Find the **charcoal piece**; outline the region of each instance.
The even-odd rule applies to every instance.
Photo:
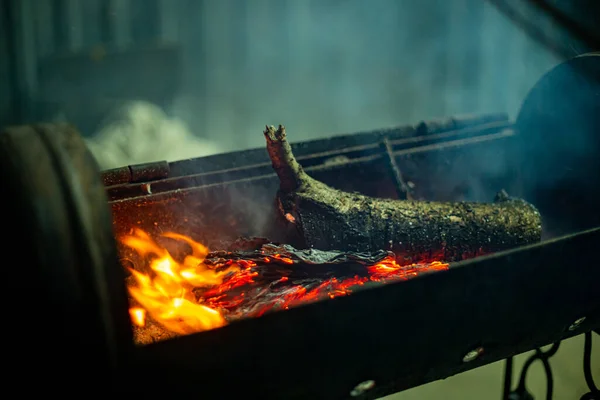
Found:
[[[371,253],[357,252],[327,251],[315,249],[297,249],[290,245],[285,244],[281,245],[272,243],[261,245],[260,249],[248,251],[215,251],[208,254],[204,263],[215,268],[219,268],[237,262],[251,262],[257,265],[251,269],[259,273],[262,278],[270,280],[286,277],[293,279],[357,276],[366,276],[368,272],[367,267],[383,262],[394,262],[394,253],[384,250],[379,250]]]
[[[298,249],[286,244],[282,245],[269,243],[256,250],[248,251],[216,251],[208,254],[204,263],[214,269],[227,268],[234,264],[241,266],[240,270],[227,276],[223,282],[215,287],[197,287],[192,290],[198,302],[212,308],[225,311],[225,318],[229,321],[258,316],[271,312],[325,299],[349,295],[356,290],[396,281],[411,279],[418,275],[447,270],[448,264],[436,262],[402,266],[396,264],[394,253],[382,250],[371,253],[365,253],[334,251],[326,251],[311,249]]]
[[[541,217],[536,208],[522,199],[512,198],[501,191],[493,203],[437,202],[380,199],[334,189],[310,177],[296,160],[286,137],[285,127],[281,126],[277,129],[271,126],[264,131],[270,158],[280,181],[280,189],[277,195],[278,209],[288,227],[293,226],[302,247],[330,250],[369,252],[380,250],[391,250],[404,262],[417,262],[431,258],[447,261],[455,261],[537,242],[541,239]]]

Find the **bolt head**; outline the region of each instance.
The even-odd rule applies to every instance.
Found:
[[[468,352],[463,358],[463,362],[470,362],[476,360],[484,352],[484,348],[483,347],[479,347],[475,349]]]
[[[362,382],[355,386],[355,388],[349,394],[353,397],[357,397],[363,394],[367,391],[372,389],[375,385],[375,381],[373,380],[367,380],[363,382]]]
[[[578,319],[571,324],[568,329],[569,331],[573,331],[577,329],[586,319],[586,317],[585,316]]]

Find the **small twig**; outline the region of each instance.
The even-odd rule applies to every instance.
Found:
[[[299,190],[308,183],[311,179],[304,171],[302,167],[297,161],[294,156],[290,145],[286,138],[285,126],[280,125],[276,130],[274,126],[266,126],[264,133],[267,143],[267,148],[273,167],[279,178],[281,191],[288,193]]]
[[[400,169],[397,163],[393,154],[393,150],[388,138],[384,138],[381,143],[381,145],[385,151],[387,156],[388,162],[389,167],[394,178],[396,191],[399,199],[408,200],[412,200],[411,192],[410,189],[404,180]]]

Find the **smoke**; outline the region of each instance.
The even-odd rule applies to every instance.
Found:
[[[173,160],[265,146],[261,128],[266,124],[283,123],[288,127],[290,141],[302,141],[389,126],[408,124],[449,115],[505,112],[515,119],[528,92],[543,75],[563,60],[529,37],[488,2],[477,0],[374,0],[367,2],[360,0],[264,0],[253,2],[226,0],[218,2],[173,1],[180,13],[179,41],[182,52],[182,83],[175,101],[163,110],[143,103],[134,103],[116,112],[88,143],[103,168],[164,159]],[[469,154],[468,164],[452,165],[448,180],[470,188],[464,200],[490,201],[494,192],[507,187],[503,178],[526,158],[552,157],[563,149],[577,151],[581,157],[591,148],[580,135],[571,133],[567,142],[552,137],[528,136],[526,145],[519,149],[490,148]],[[544,169],[529,169],[534,184],[555,179],[562,172],[545,173]],[[547,31],[560,36],[550,24],[532,9],[521,9],[526,15]],[[508,194],[529,197],[530,193],[512,193]],[[569,167],[563,163],[554,163],[564,170]]]
[[[166,116],[162,111],[132,111],[129,119],[141,122],[127,123],[122,115],[97,133],[90,145],[103,167],[122,164],[122,160],[178,159],[209,154],[219,151],[231,151],[264,146],[261,130],[266,123],[284,123],[287,127],[292,141],[312,140],[338,133],[348,133],[411,123],[449,115],[506,111],[514,118],[527,92],[542,75],[560,60],[529,37],[487,2],[479,0],[374,0],[367,2],[360,0],[281,0],[200,2],[173,0],[170,15],[177,15],[177,41],[181,49],[181,86],[173,89],[177,94],[175,101],[165,103]],[[138,134],[122,135],[106,131],[143,130],[156,146],[140,143]],[[493,163],[496,171],[505,160],[488,159],[473,160],[473,165]],[[201,143],[188,146],[176,144],[196,136]],[[167,121],[168,128],[157,128],[158,120]],[[170,131],[184,131],[188,127],[192,134],[179,135]],[[165,130],[164,139],[155,132]],[[157,144],[163,141],[169,142],[165,147]]]
[[[169,161],[205,156],[217,153],[221,150],[217,144],[206,139],[200,139],[192,134],[185,123],[179,119],[170,117],[159,107],[147,102],[136,101],[128,102],[117,108],[107,117],[105,122],[98,132],[86,140],[88,147],[102,169],[108,169],[123,166],[164,160]]]
[[[375,0],[367,2],[359,0],[298,1],[288,0],[269,0],[242,3],[232,0],[205,3],[188,10],[181,31],[185,63],[179,103],[172,111],[189,123],[197,134],[217,141],[229,151],[263,146],[260,130],[265,123],[284,123],[289,129],[291,141],[300,141],[321,138],[337,133],[347,133],[389,126],[407,124],[444,116],[469,113],[508,112],[514,118],[523,99],[536,80],[560,60],[530,38],[486,1],[474,0]]]

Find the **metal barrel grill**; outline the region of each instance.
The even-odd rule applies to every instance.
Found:
[[[168,389],[171,394],[201,394],[207,398],[259,395],[263,398],[375,398],[459,373],[573,336],[600,328],[600,269],[594,258],[600,238],[600,214],[597,210],[600,182],[597,154],[583,149],[600,149],[599,55],[592,53],[561,64],[541,78],[528,95],[514,124],[505,114],[453,118],[410,126],[341,136],[292,145],[307,172],[334,187],[380,197],[457,200],[489,198],[502,187],[537,204],[554,237],[534,245],[456,263],[448,271],[362,290],[350,295],[231,324],[227,327],[142,346],[134,346],[126,290],[115,237],[136,225],[150,232],[166,228],[197,237],[211,248],[242,235],[264,236],[283,241],[287,238],[270,219],[256,217],[271,214],[278,182],[264,149],[179,161],[130,166],[100,173],[78,132],[68,125],[42,124],[5,128],[0,136],[0,164],[4,185],[3,208],[7,214],[5,286],[9,312],[11,345],[20,349],[10,360],[15,376],[43,375],[46,392],[70,394],[80,391],[71,382],[101,391],[142,393]],[[514,162],[500,174],[485,175],[472,170],[473,159],[494,153]]]

